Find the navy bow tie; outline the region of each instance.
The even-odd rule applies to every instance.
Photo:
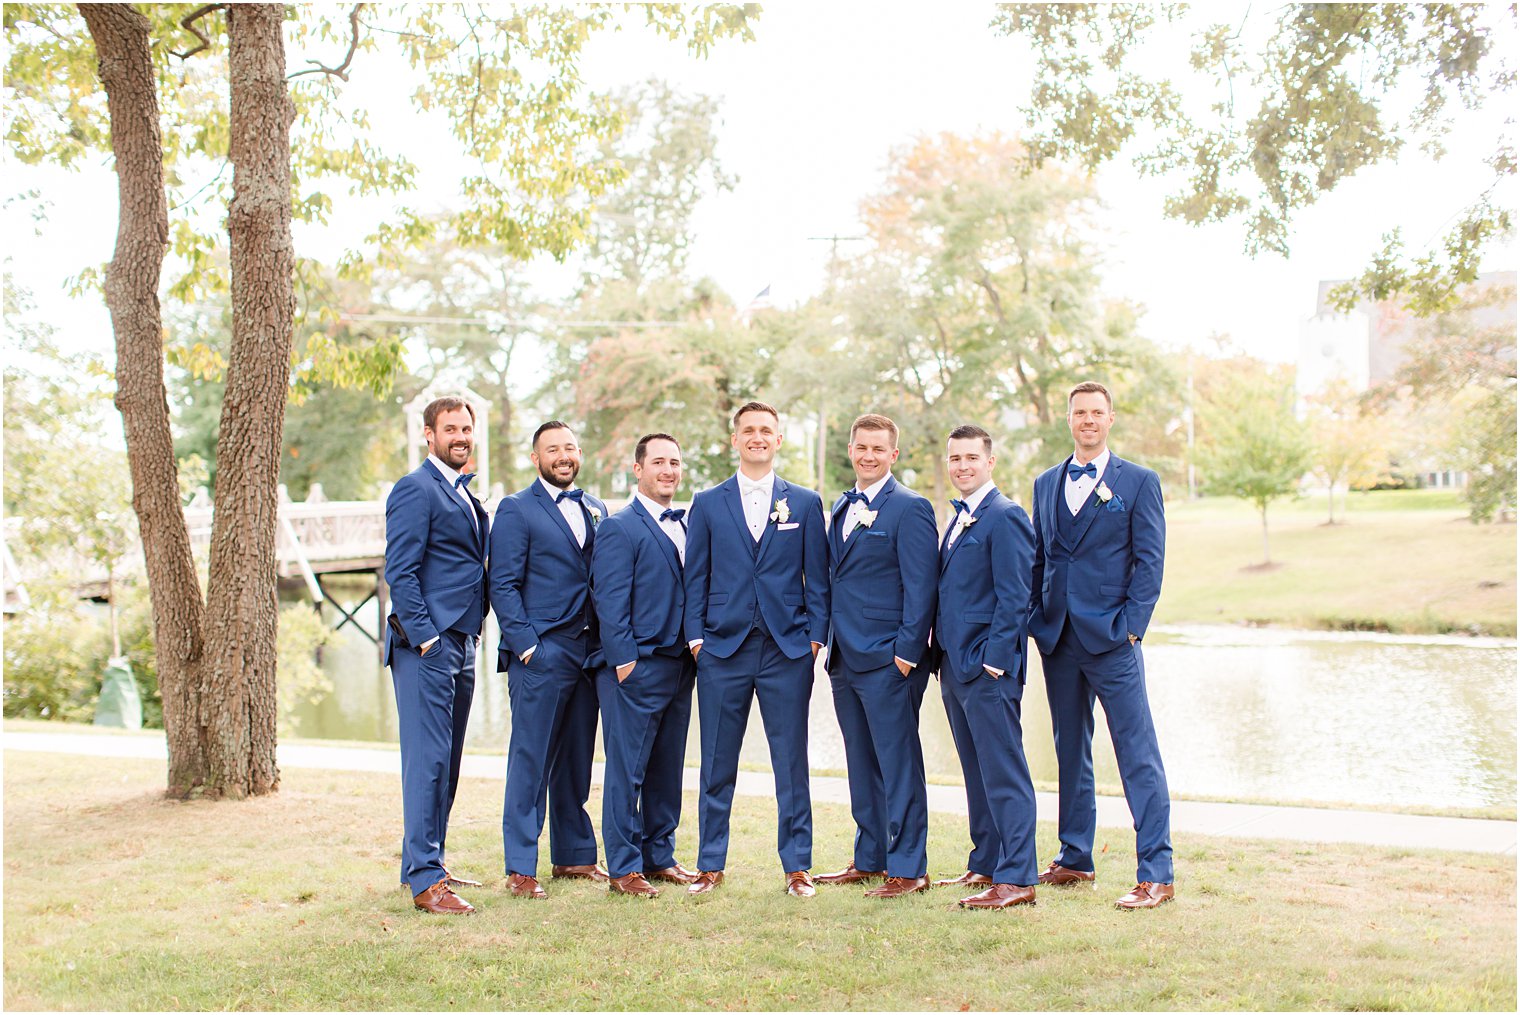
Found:
[[[461,474],[457,477],[454,485],[456,489],[463,487],[467,487],[470,482],[475,478],[477,474],[472,473],[468,474]]]
[[[1091,462],[1085,465],[1079,465],[1074,462],[1068,464],[1068,475],[1070,479],[1074,480],[1078,479],[1084,475],[1097,478],[1097,468],[1095,464]]]
[[[843,491],[843,497],[847,502],[852,504],[858,502],[868,502],[868,498],[865,493],[853,488]]]
[[[569,490],[561,491],[554,500],[556,504],[566,499],[569,499],[577,502],[581,502],[584,495],[584,491],[580,489]]]
[[[957,514],[963,512],[970,513],[969,505],[966,501],[952,498],[950,504]]]
[[[684,523],[683,520],[686,513],[686,509],[667,508],[663,510],[659,517],[659,521],[673,520]]]

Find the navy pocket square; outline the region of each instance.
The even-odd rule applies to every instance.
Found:
[[[1106,510],[1110,512],[1123,512],[1126,510],[1122,499],[1116,494],[1106,503]]]

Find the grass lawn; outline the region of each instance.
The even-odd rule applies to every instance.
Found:
[[[1472,525],[1450,490],[1354,493],[1343,523],[1325,525],[1324,497],[1274,504],[1269,511],[1273,569],[1255,569],[1262,559],[1259,515],[1243,501],[1216,498],[1168,505],[1168,547],[1163,593],[1154,618],[1158,623],[1245,622],[1314,628],[1383,630],[1406,633],[1479,633],[1513,637],[1516,632],[1516,531],[1514,525]]]
[[[508,898],[500,872],[500,782],[466,779],[454,812],[451,858],[460,871],[488,882],[468,895],[481,912],[464,919],[418,915],[397,883],[400,791],[394,776],[292,770],[277,797],[236,804],[161,800],[163,763],[10,752],[5,759],[4,1004],[10,1009],[1189,1009],[1514,1009],[1516,999],[1514,858],[1179,837],[1179,901],[1152,913],[1123,913],[1110,905],[1130,884],[1132,832],[1103,829],[1098,890],[1041,890],[1037,907],[1005,913],[964,913],[946,890],[881,904],[852,889],[823,889],[813,901],[785,897],[774,853],[774,808],[767,800],[739,798],[728,882],[711,897],[690,901],[674,891],[648,902],[611,897],[590,883],[549,883],[550,900],[538,904]],[[820,806],[815,811],[819,871],[847,860],[852,829],[844,808]],[[936,815],[930,834],[931,874],[958,873],[967,845],[963,820]],[[678,855],[692,861],[696,823],[687,818]],[[1042,857],[1053,849],[1053,829],[1040,827]]]

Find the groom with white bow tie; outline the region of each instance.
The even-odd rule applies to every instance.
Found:
[[[814,660],[825,639],[829,617],[828,551],[819,494],[787,482],[773,472],[774,459],[783,439],[777,409],[754,400],[736,410],[731,441],[741,460],[737,475],[694,497],[688,518],[685,572],[685,635],[697,663],[697,690],[701,745],[700,843],[698,879],[687,889],[693,896],[708,893],[722,883],[728,850],[730,812],[737,779],[740,750],[753,701],[758,700],[769,746],[777,796],[779,853],[789,895],[812,897],[812,824],[807,751],[808,716]]]

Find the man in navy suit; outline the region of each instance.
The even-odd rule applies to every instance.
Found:
[[[918,716],[929,676],[925,661],[937,597],[938,559],[934,511],[928,500],[897,483],[890,470],[899,455],[897,425],[886,416],[866,413],[852,423],[848,451],[857,481],[832,507],[829,530],[831,623],[827,667],[846,754],[852,813],[857,825],[852,861],[841,871],[816,878],[820,884],[849,884],[885,877],[885,884],[865,893],[869,897],[892,898],[927,889],[927,795]]]
[[[1137,837],[1137,886],[1115,903],[1123,909],[1154,908],[1174,897],[1169,792],[1146,693],[1141,645],[1160,591],[1164,562],[1165,524],[1161,487],[1156,473],[1110,453],[1106,440],[1114,419],[1109,391],[1097,382],[1083,382],[1069,393],[1068,423],[1075,442],[1074,454],[1035,480],[1033,509],[1036,540],[1030,630],[1042,655],[1059,771],[1059,854],[1039,879],[1052,885],[1087,884],[1095,879],[1093,856],[1096,810],[1091,748],[1094,697],[1102,702]]]
[[[1001,494],[990,477],[995,463],[990,435],[981,427],[965,424],[951,431],[947,443],[947,470],[961,498],[952,502],[956,513],[941,543],[938,610],[933,634],[940,659],[941,692],[965,778],[972,848],[965,875],[936,884],[982,888],[959,901],[963,908],[1000,909],[1034,903],[1038,878],[1035,842],[1036,798],[1022,745],[1021,700],[1026,673],[1025,638],[1034,545],[1030,522],[1024,510]]]
[[[682,780],[695,670],[683,633],[685,599],[682,574],[686,543],[685,510],[671,506],[682,477],[681,449],[675,437],[659,432],[642,437],[636,445],[633,470],[638,486],[630,503],[599,526],[592,563],[594,595],[604,659],[597,676],[606,756],[602,824],[610,891],[646,898],[660,894],[650,881],[690,885],[697,877],[674,859],[674,843],[682,805]]]
[[[534,434],[531,459],[540,477],[524,489],[500,501],[491,532],[490,597],[502,632],[497,671],[507,671],[511,721],[503,821],[504,854],[510,890],[515,897],[540,899],[547,896],[537,879],[538,843],[548,813],[553,878],[581,877],[604,881],[607,875],[597,864],[597,843],[585,805],[589,796],[598,712],[594,673],[602,657],[591,593],[591,562],[598,524],[607,515],[604,503],[573,486],[581,465],[581,453],[571,427],[556,420],[543,423]]]
[[[687,891],[699,896],[721,884],[728,851],[729,821],[741,746],[753,700],[758,699],[774,772],[778,815],[778,848],[789,894],[803,898],[815,894],[811,876],[812,819],[808,774],[807,731],[814,658],[825,640],[829,614],[828,553],[821,501],[817,493],[784,481],[771,470],[783,437],[775,408],[753,400],[736,411],[731,442],[741,457],[737,475],[695,496],[690,513],[685,574],[685,635],[698,664],[697,687],[701,745],[700,845],[698,878]]]
[[[424,434],[429,450],[427,461],[396,483],[386,501],[386,578],[392,600],[384,653],[392,672],[397,701],[402,767],[404,829],[401,878],[413,895],[416,908],[435,914],[469,914],[474,908],[450,889],[480,883],[452,875],[444,865],[447,822],[458,785],[461,758],[473,692],[475,652],[487,608],[486,583],[487,515],[466,486],[474,474],[461,474],[473,451],[474,410],[461,398],[447,397],[432,401],[423,411]]]

